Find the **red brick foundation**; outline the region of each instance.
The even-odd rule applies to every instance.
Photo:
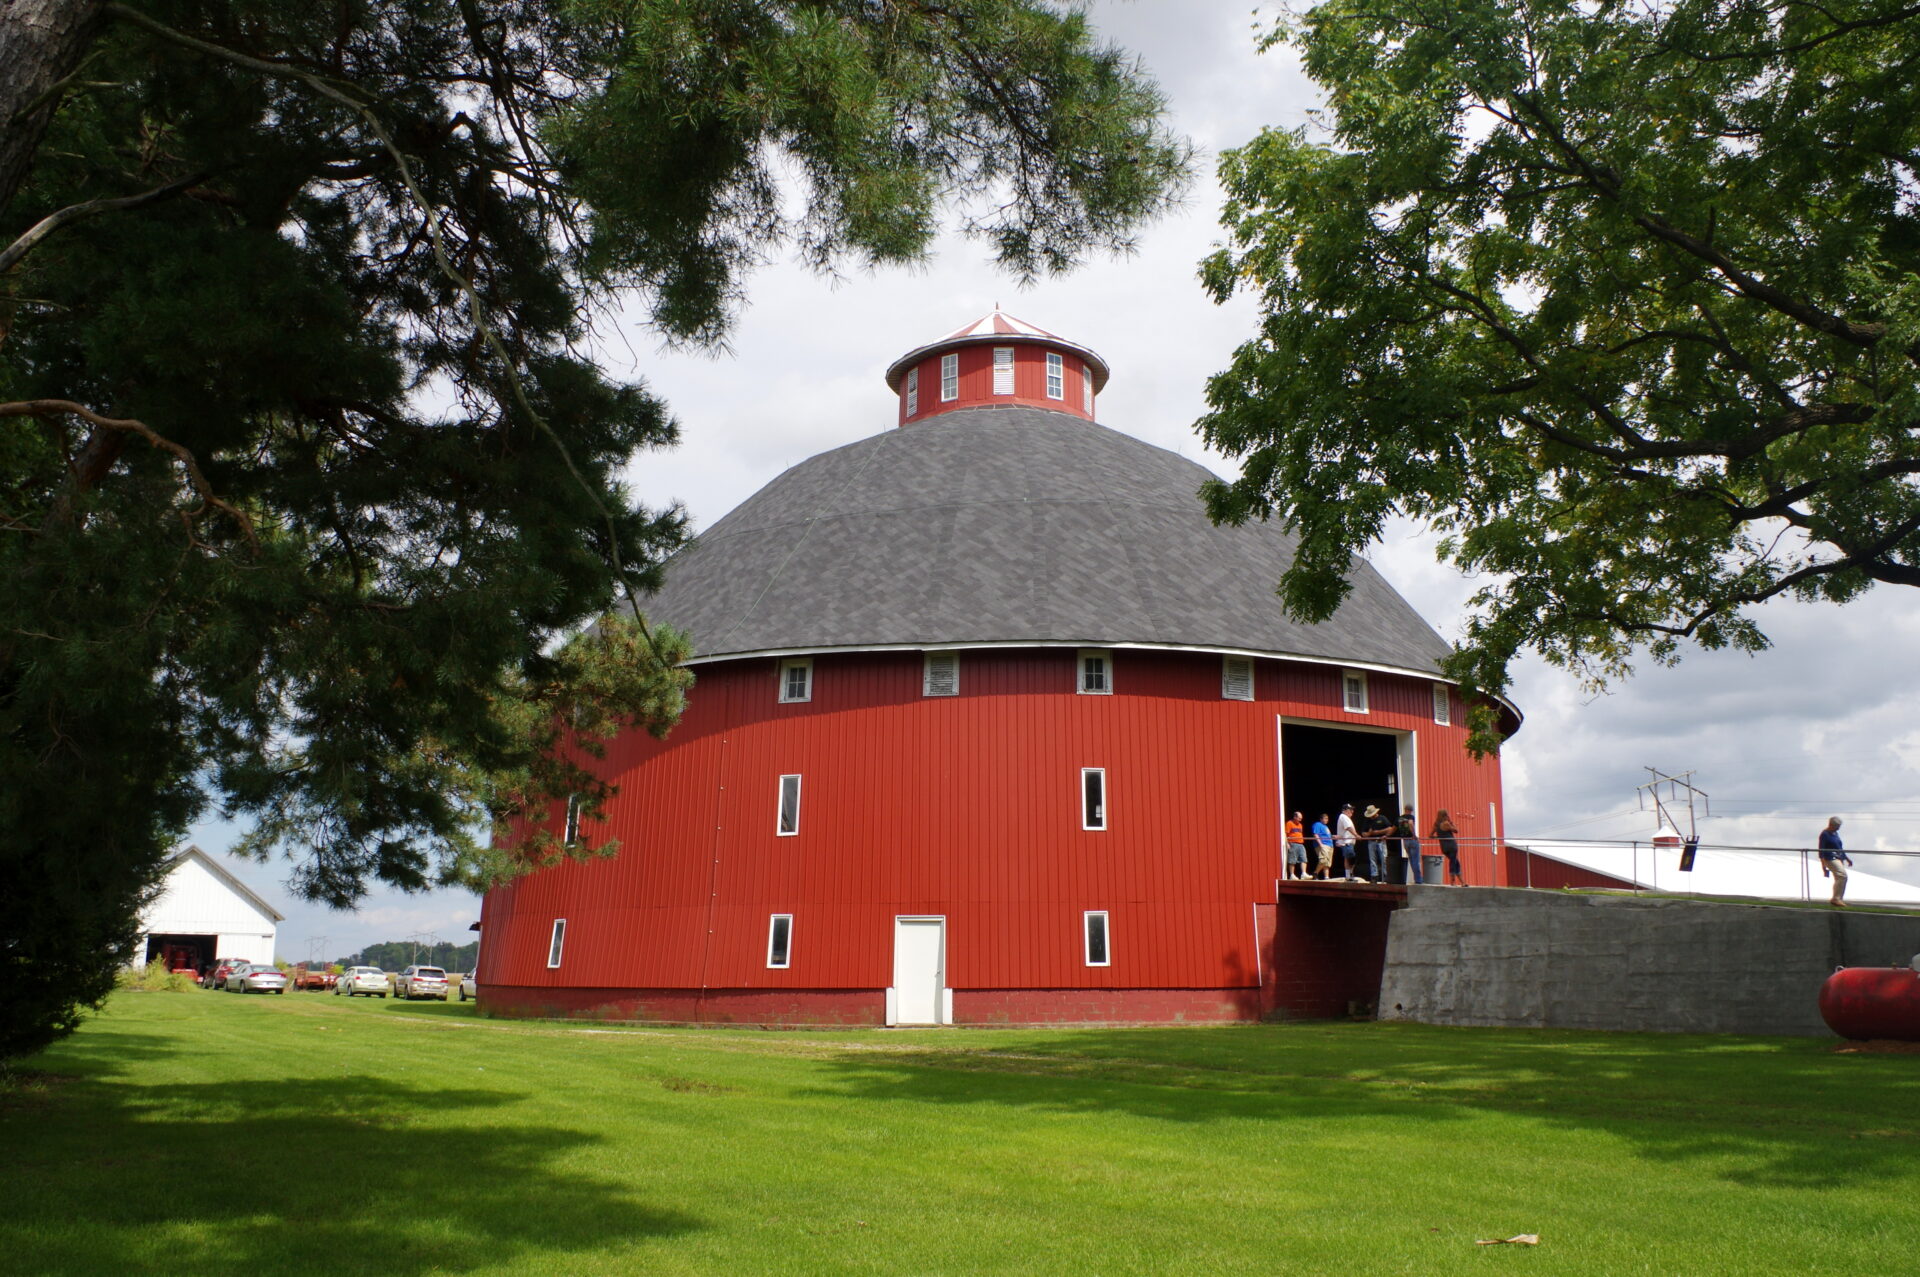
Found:
[[[721,990],[518,987],[485,985],[480,1008],[487,1014],[511,1018],[562,1018],[690,1024],[727,1024],[783,1026],[877,1026],[885,1024],[885,995],[883,990]]]
[[[1272,947],[1266,951],[1271,964],[1264,971],[1265,1008],[1270,1019],[1342,1018],[1359,1008],[1369,1012],[1378,999],[1384,968],[1388,923],[1393,911],[1404,903],[1405,891],[1388,888],[1335,888],[1298,895],[1295,889],[1283,892],[1276,906]]]
[[[1218,988],[1210,989],[1060,989],[954,990],[953,1012],[956,1023],[966,1025],[1072,1025],[1213,1023],[1259,1020],[1261,1013],[1260,991],[1256,988]]]

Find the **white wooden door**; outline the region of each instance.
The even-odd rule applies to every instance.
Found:
[[[896,995],[896,1022],[900,1024],[937,1024],[941,1022],[940,1014],[944,981],[944,918],[897,918],[894,948],[894,984]]]

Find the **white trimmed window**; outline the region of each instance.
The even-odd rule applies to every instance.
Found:
[[[1090,366],[1081,360],[1080,367],[1082,378],[1082,402],[1083,410],[1087,415],[1092,416],[1094,411],[1094,400],[1093,379]]]
[[[909,417],[916,415],[918,410],[919,380],[917,366],[907,372],[905,392],[905,414]]]
[[[1346,712],[1364,714],[1369,712],[1367,677],[1364,671],[1342,670],[1343,707]]]
[[[997,396],[1015,394],[1015,380],[1014,349],[1010,347],[995,347],[993,353],[993,386],[992,393]]]
[[[957,696],[959,691],[959,652],[929,652],[925,654],[923,672],[923,695],[929,697],[946,697]]]
[[[1078,652],[1077,692],[1084,694],[1111,694],[1113,686],[1111,652],[1103,649],[1083,649]]]
[[[1227,656],[1223,658],[1221,698],[1247,701],[1254,700],[1254,664],[1251,658]]]
[[[1098,831],[1107,829],[1105,768],[1082,768],[1081,773],[1081,799],[1083,819],[1082,830]]]
[[[1108,929],[1108,915],[1106,911],[1086,911],[1083,916],[1084,948],[1085,965],[1092,967],[1102,967],[1111,965]]]
[[[784,969],[789,967],[792,929],[792,916],[783,914],[771,915],[767,957],[767,967],[771,969]]]
[[[947,402],[956,399],[958,394],[958,352],[943,355],[941,361],[941,400]]]
[[[1064,357],[1057,353],[1049,352],[1046,356],[1046,394],[1049,399],[1064,399]]]
[[[576,793],[569,795],[566,806],[564,828],[564,845],[574,846],[579,840],[581,813],[583,802],[583,795]]]
[[[1450,690],[1447,685],[1435,683],[1432,688],[1433,721],[1438,725],[1450,725],[1451,715]]]
[[[799,826],[802,777],[798,774],[787,774],[779,777],[779,795],[777,821],[777,835],[782,836],[797,836]]]
[[[784,659],[780,664],[779,701],[783,703],[811,701],[812,667],[811,658]]]
[[[566,924],[566,919],[555,919],[552,927],[547,965],[548,969],[557,969],[561,966]]]

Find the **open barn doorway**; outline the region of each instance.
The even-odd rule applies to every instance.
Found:
[[[1412,775],[1412,765],[1403,766],[1403,753],[1410,745],[1403,733],[1282,722],[1280,726],[1282,800],[1286,812],[1301,811],[1308,827],[1325,812],[1331,829],[1343,804],[1353,803],[1357,820],[1369,804],[1396,815],[1410,799],[1403,777]]]

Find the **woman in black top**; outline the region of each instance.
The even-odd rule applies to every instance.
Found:
[[[1460,866],[1456,824],[1445,809],[1437,812],[1432,834],[1439,844],[1447,864],[1447,879],[1449,885],[1466,886]]]

